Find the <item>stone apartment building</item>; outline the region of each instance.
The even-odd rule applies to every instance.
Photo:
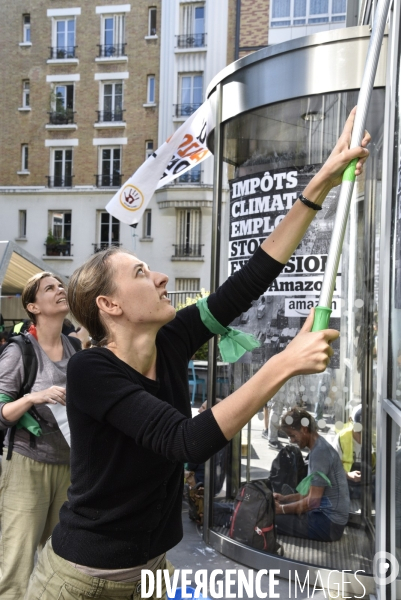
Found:
[[[0,160],[0,239],[11,240],[67,277],[95,251],[111,244],[121,245],[135,252],[150,264],[170,275],[169,289],[185,290],[209,286],[210,270],[209,257],[213,174],[212,159],[155,195],[136,229],[120,223],[108,215],[104,207],[120,186],[163,141],[203,102],[207,85],[218,72],[234,59],[235,0],[171,1],[136,0],[130,4],[121,4],[116,0],[59,1],[53,0],[17,0],[0,5],[2,36],[0,79],[4,119],[0,137],[4,151]]]
[[[59,2],[52,0],[16,0],[0,4],[1,49],[0,88],[2,110],[0,174],[0,239],[15,241],[27,251],[45,261],[49,267],[67,276],[97,249],[119,243],[131,249],[133,229],[110,217],[103,208],[124,180],[137,169],[157,143],[160,39],[160,0],[136,0],[129,5],[113,0],[103,4],[99,0],[71,0]]]
[[[213,187],[213,159],[209,159],[154,195],[141,223],[135,228],[120,223],[106,212],[104,207],[120,186],[165,139],[203,102],[208,84],[218,72],[235,59],[274,42],[328,28],[344,26],[346,0],[199,0],[135,0],[129,4],[120,4],[118,0],[58,0],[16,0],[1,3],[0,92],[3,118],[0,133],[2,152],[0,159],[0,240],[13,240],[24,249],[67,277],[94,252],[111,244],[123,246],[135,252],[152,266],[170,275],[169,289],[183,291],[209,288],[211,218]]]
[[[203,1],[189,1],[171,0],[162,3],[159,114],[159,145],[191,115],[204,101],[207,87],[215,75],[234,59],[235,0]],[[202,288],[210,289],[210,260],[213,194],[213,160],[212,156],[198,166],[157,191],[148,206],[152,221],[152,230],[150,238],[136,237],[136,252],[149,264],[168,274],[170,278],[168,289],[178,292],[196,291]],[[186,293],[172,295],[172,300],[185,300]]]

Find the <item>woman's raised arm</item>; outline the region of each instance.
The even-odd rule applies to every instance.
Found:
[[[356,112],[356,106],[351,112],[346,122],[342,133],[335,147],[324,165],[308,184],[303,193],[304,197],[310,201],[321,206],[329,191],[341,183],[342,175],[349,163],[355,158],[359,158],[355,171],[356,176],[363,172],[363,165],[370,153],[366,148],[371,139],[370,135],[366,132],[361,146],[350,150],[349,146]],[[286,264],[304,236],[317,211],[297,200],[289,212],[261,246],[263,250],[280,263]]]

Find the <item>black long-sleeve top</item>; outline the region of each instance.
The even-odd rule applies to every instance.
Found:
[[[188,380],[188,362],[198,348],[212,336],[201,320],[195,304],[179,311],[174,319],[159,330],[156,340],[157,352],[156,381],[147,378],[122,361],[106,348],[94,348],[78,353],[70,359],[67,372],[67,411],[71,433],[71,485],[66,502],[60,512],[60,521],[53,533],[53,550],[64,559],[89,567],[119,569],[140,565],[174,547],[182,538],[181,514],[183,486],[183,462],[202,463],[228,443],[209,409],[191,419]],[[252,300],[257,299],[284,267],[259,248],[247,265],[228,279],[208,300],[209,309],[220,323],[227,326],[236,316],[249,309]]]

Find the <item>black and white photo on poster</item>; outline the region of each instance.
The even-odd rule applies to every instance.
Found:
[[[324,274],[340,188],[334,188],[327,196],[322,210],[318,212],[300,244],[280,275],[248,311],[235,320],[233,325],[255,335],[261,346],[252,352],[252,362],[262,364],[272,356],[285,348],[302,326],[312,306],[317,306]],[[230,275],[243,267],[259,246],[287,214],[307,185],[320,168],[320,164],[301,167],[281,168],[240,177],[230,181],[230,226],[228,256],[228,270]],[[340,265],[333,297],[331,327],[339,329],[341,312],[341,263]],[[330,364],[332,368],[339,368],[339,341],[332,344],[335,352]]]

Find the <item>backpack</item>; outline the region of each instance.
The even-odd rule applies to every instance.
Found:
[[[185,484],[184,489],[184,496],[188,503],[189,507],[188,513],[190,520],[196,521],[195,522],[200,525],[203,525],[204,507],[204,484],[201,482],[193,486],[188,483]],[[189,474],[193,476],[193,471]]]
[[[281,493],[284,484],[292,489],[292,493],[295,493],[296,486],[307,476],[307,467],[304,462],[302,454],[300,450],[296,445],[288,444],[279,451],[271,466],[270,477],[269,479],[274,493],[275,492]]]
[[[38,362],[35,350],[29,336],[25,333],[10,336],[7,346],[12,343],[19,345],[22,356],[24,371],[24,378],[18,396],[19,398],[30,392],[36,379],[38,367]],[[6,460],[11,460],[16,429],[16,424],[11,429]],[[70,340],[76,352],[82,349],[80,339],[71,337]],[[39,422],[43,420],[37,412],[34,406],[27,412]],[[34,448],[35,442],[35,437],[30,432],[30,443]]]
[[[273,493],[268,484],[265,480],[255,480],[242,485],[236,497],[234,505],[234,510],[229,533],[229,537],[248,546],[271,553],[277,553],[280,548],[276,540],[275,521],[275,504]]]

